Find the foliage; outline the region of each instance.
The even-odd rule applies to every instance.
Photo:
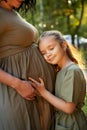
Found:
[[[87,94],[86,92],[85,102],[85,106],[84,104],[83,110],[87,117]]]
[[[81,49],[80,52],[81,50],[82,57],[85,62],[85,68],[87,68],[87,50],[85,50]]]
[[[38,29],[40,33],[45,30],[48,30],[53,29],[61,31],[64,34],[70,34],[72,37],[72,43],[74,44],[74,37],[77,33],[79,39],[79,35],[80,36],[84,36],[87,37],[87,25],[86,27],[87,21],[87,17],[86,13],[87,7],[87,0],[60,0],[62,1],[54,0],[37,0],[36,10],[29,12],[25,15],[22,11],[20,12],[24,18],[31,23]],[[79,40],[78,39],[78,45],[79,44]]]

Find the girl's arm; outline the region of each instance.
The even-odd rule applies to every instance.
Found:
[[[62,99],[59,98],[50,93],[49,91],[45,89],[44,83],[42,79],[40,78],[39,77],[40,83],[35,80],[31,78],[29,78],[33,83],[32,84],[36,90],[40,93],[41,96],[45,99],[52,105],[59,110],[60,110],[68,114],[71,114],[75,109],[76,105],[75,104],[71,102],[67,102]]]
[[[75,104],[71,102],[67,102],[55,96],[48,91],[46,89],[42,94],[43,99],[44,98],[52,105],[56,108],[68,114],[70,114],[74,111],[75,107]]]
[[[23,97],[29,100],[30,100],[30,97],[32,99],[35,95],[35,93],[33,92],[35,92],[33,88],[30,83],[31,82],[25,81],[23,81],[11,75],[0,69],[0,82],[9,86],[13,88]]]

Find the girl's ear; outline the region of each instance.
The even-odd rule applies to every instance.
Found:
[[[62,47],[64,50],[65,52],[67,48],[67,44],[66,41],[63,41],[62,46]]]

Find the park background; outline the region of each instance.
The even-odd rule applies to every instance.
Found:
[[[43,31],[48,30],[57,30],[61,31],[64,35],[67,41],[71,44],[72,44],[78,49],[82,56],[82,58],[85,64],[84,65],[84,69],[83,69],[85,73],[86,81],[87,79],[87,0],[37,0],[37,3],[34,9],[28,12],[27,14],[22,10],[19,11],[22,16],[30,23],[34,25],[38,30],[39,32],[39,36]],[[85,101],[85,105],[83,108],[84,111],[87,116],[87,93],[86,94]],[[87,89],[85,90],[87,91]]]

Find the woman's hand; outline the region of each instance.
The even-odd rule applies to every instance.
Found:
[[[30,77],[29,76],[29,80],[31,80],[33,82],[31,83],[34,88],[38,91],[41,96],[43,95],[45,90],[46,90],[45,87],[43,79],[39,78],[39,81],[41,82],[39,82],[34,79]]]
[[[36,93],[34,89],[29,81],[25,81],[21,80],[20,79],[13,76],[6,72],[1,69],[0,70],[0,82],[6,84],[11,87],[15,89],[21,96],[29,100],[31,100],[35,97],[33,96],[36,96]]]
[[[24,98],[28,100],[33,100],[36,95],[36,93],[34,89],[29,81],[25,81],[18,79],[18,81],[15,86],[12,87]]]

